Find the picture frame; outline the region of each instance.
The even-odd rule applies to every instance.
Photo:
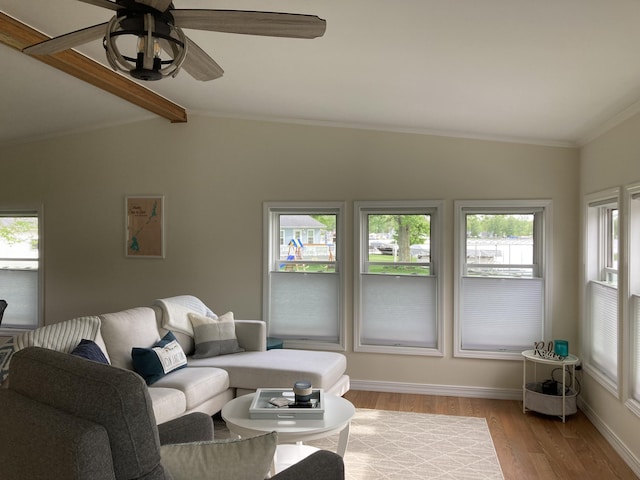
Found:
[[[131,258],[165,258],[164,221],[164,195],[159,195],[125,196],[125,233],[125,256]]]

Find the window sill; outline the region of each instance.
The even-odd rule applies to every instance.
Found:
[[[16,328],[4,327],[0,327],[0,337],[11,337],[19,335],[26,332],[34,330],[37,327],[31,328]]]
[[[605,375],[599,368],[591,364],[587,361],[584,362],[583,370],[589,375],[607,391],[616,398],[620,400],[620,394],[618,386],[616,382],[610,378]]]
[[[471,350],[456,349],[453,357],[496,360],[515,360],[522,361],[522,351],[493,351]]]
[[[309,340],[291,339],[283,338],[279,336],[283,341],[283,348],[288,349],[314,350],[331,351],[346,351],[345,346],[337,343],[324,342]]]
[[[625,403],[625,404],[629,410],[637,416],[640,417],[640,403],[637,399],[629,398]]]
[[[399,346],[369,345],[359,345],[354,348],[354,352],[363,353],[376,353],[398,355],[429,356],[443,357],[444,353],[439,349],[432,347],[413,347],[397,345]]]

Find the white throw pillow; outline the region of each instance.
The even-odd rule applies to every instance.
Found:
[[[162,464],[175,480],[264,480],[267,476],[274,458],[277,444],[277,432],[239,440],[223,441],[199,442],[184,444],[178,444],[162,445],[161,450],[161,460]]]
[[[195,351],[192,358],[203,358],[240,352],[245,350],[239,347],[235,331],[235,323],[232,311],[228,312],[215,319],[192,312],[188,314],[194,334]]]

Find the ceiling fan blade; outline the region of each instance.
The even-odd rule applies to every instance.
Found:
[[[175,25],[181,28],[204,30],[220,32],[295,38],[315,38],[323,35],[326,29],[326,21],[316,16],[312,15],[248,11],[221,10],[176,9],[171,11],[175,21]]]
[[[173,0],[135,0],[136,3],[143,4],[161,12],[165,12],[170,6]]]
[[[205,52],[195,43],[187,37],[188,48],[187,46],[187,55],[181,67],[194,78],[201,81],[208,81],[223,77],[224,70]]]
[[[32,55],[45,55],[52,54],[78,46],[100,38],[104,37],[108,22],[99,24],[79,30],[50,39],[22,49],[24,53]]]
[[[222,68],[205,52],[194,42],[186,36],[187,50],[187,55],[181,67],[184,70],[196,80],[205,81],[213,80],[221,77],[224,72]],[[178,48],[176,44],[165,39],[160,39],[161,48],[168,53],[174,60],[178,54]]]
[[[90,4],[101,7],[116,11],[123,7],[123,6],[109,0],[78,0],[84,3]]]

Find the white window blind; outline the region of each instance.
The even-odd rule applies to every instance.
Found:
[[[590,360],[602,373],[615,382],[617,381],[618,323],[618,290],[613,286],[591,281],[588,285],[588,294],[590,337]]]
[[[331,342],[338,342],[340,323],[340,281],[339,274],[321,273],[271,272],[271,291],[269,335],[286,339],[290,338]]]
[[[0,269],[0,299],[6,299],[8,306],[3,318],[2,327],[19,328],[32,328],[38,325],[38,270],[22,270]]]
[[[535,341],[542,340],[544,316],[544,280],[539,278],[526,279],[462,277],[461,282],[461,345],[463,349],[476,350],[488,350],[521,351],[532,347]]]
[[[423,277],[380,275],[365,275],[361,275],[361,307],[362,315],[366,320],[361,325],[361,343],[369,345],[400,346],[435,348],[437,344],[437,325],[435,320],[437,316],[437,279],[433,277]]]

